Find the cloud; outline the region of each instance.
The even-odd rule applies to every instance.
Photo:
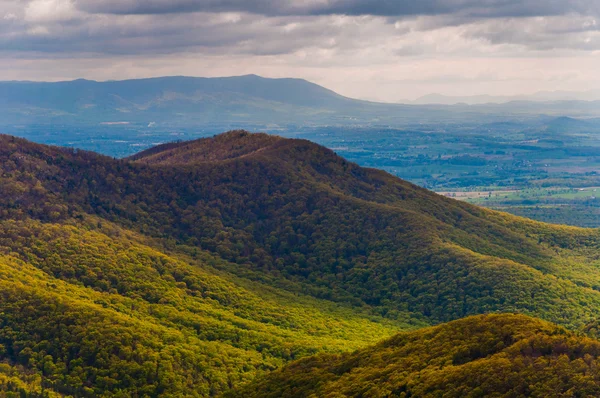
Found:
[[[429,0],[399,1],[384,0],[214,0],[78,0],[78,7],[89,12],[116,14],[152,14],[198,12],[245,12],[266,15],[328,15],[335,14],[346,15],[401,16],[458,14],[475,17],[518,17],[563,15],[571,13],[590,14],[599,15],[600,9],[597,0]]]
[[[568,50],[593,51],[600,50],[600,27],[594,17],[582,16],[556,17],[543,17],[515,19],[491,20],[473,23],[464,27],[463,33],[464,37],[478,38],[486,41],[492,45],[512,44],[522,46],[528,50],[545,51]]]
[[[599,49],[597,13],[600,3],[596,0],[421,0],[417,1],[361,0],[67,0],[6,0],[0,3],[12,6],[4,15],[10,26],[0,26],[0,51],[56,53],[139,54],[185,52],[268,55],[320,50],[325,56],[375,46],[388,56],[411,57],[426,54],[444,54],[469,55],[502,51],[507,45],[520,47],[524,50],[543,50],[565,49],[581,51],[595,51]]]
[[[600,0],[413,0],[111,0],[0,0],[0,63],[22,62],[27,68],[10,72],[2,68],[4,76],[27,78],[28,74],[63,76],[62,70],[71,70],[73,76],[118,78],[163,74],[207,73],[236,74],[263,72],[273,76],[300,76],[326,83],[321,76],[344,88],[342,76],[349,81],[363,81],[344,92],[354,95],[372,84],[392,97],[390,80],[415,82],[459,86],[461,82],[501,81],[510,72],[493,69],[502,60],[512,59],[515,65],[522,65],[527,57],[565,59],[593,56],[600,50]],[[536,70],[523,77],[516,72],[509,77],[514,81],[542,76],[548,81],[562,75],[560,62],[555,62],[555,71],[545,74],[541,65],[534,62]],[[589,78],[590,74],[572,69],[567,80]],[[453,62],[459,62],[452,72],[446,71]],[[487,66],[471,73],[475,64]],[[378,83],[379,73],[387,83]],[[53,72],[48,65],[61,69]],[[425,89],[414,85],[411,90]],[[86,65],[79,69],[70,65]],[[420,65],[411,69],[405,65]]]
[[[179,15],[167,17],[157,15],[97,16],[93,18],[88,17],[84,20],[71,20],[67,23],[46,23],[22,24],[19,29],[12,30],[10,35],[0,35],[0,51],[35,51],[49,53],[64,53],[83,52],[105,54],[163,54],[194,50],[204,52],[268,54],[279,54],[293,52],[299,49],[316,45],[320,47],[330,47],[333,42],[329,39],[342,35],[345,29],[344,24],[332,24],[324,18],[270,18],[266,19],[247,14],[221,13],[196,13],[192,15]],[[33,27],[38,34],[43,30],[46,34],[44,38],[34,37],[31,34]]]
[[[32,0],[24,9],[24,17],[25,21],[36,23],[46,22],[53,22],[68,21],[80,16],[80,12],[75,7],[74,3],[70,0]]]

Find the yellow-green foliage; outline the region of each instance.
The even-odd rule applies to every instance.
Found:
[[[42,386],[42,378],[40,374],[31,371],[21,366],[12,366],[7,363],[0,363],[0,396],[8,398],[50,398],[64,396]]]
[[[214,396],[256,375],[275,368],[292,359],[323,351],[347,351],[378,340],[405,326],[358,314],[334,305],[268,288],[249,282],[241,286],[196,260],[182,261],[137,242],[136,235],[106,223],[99,231],[70,225],[46,224],[31,220],[0,222],[0,266],[0,311],[3,315],[0,342],[4,348],[3,357],[37,372],[54,391],[82,396],[107,395],[155,394],[179,396]]]
[[[401,331],[476,314],[507,311],[529,314],[575,329],[587,324],[592,332],[600,309],[600,231],[544,225],[435,195],[382,172],[358,167],[324,148],[302,140],[289,140],[237,131],[196,142],[166,145],[129,159],[117,160],[90,153],[39,145],[0,135],[0,343],[4,349],[0,359],[40,377],[40,384],[55,392],[85,396],[183,396],[214,396],[298,358],[315,354],[349,352]]]
[[[231,397],[257,398],[299,397],[363,397],[367,398],[394,397],[592,397],[600,396],[600,342],[580,336],[552,324],[521,315],[502,315],[473,316],[472,317],[431,328],[400,334],[373,347],[350,354],[334,355],[322,355],[300,360],[255,381],[227,395]]]

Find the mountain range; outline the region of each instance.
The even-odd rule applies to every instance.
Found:
[[[600,352],[594,338],[600,309],[599,231],[545,224],[481,208],[438,195],[380,171],[360,167],[309,141],[233,131],[210,138],[161,145],[122,160],[79,150],[41,145],[10,136],[0,135],[0,345],[0,391],[37,396],[249,396],[298,388],[284,383],[306,383],[295,396],[334,394],[380,396],[425,391],[422,396],[435,396],[442,386],[437,379],[451,377],[458,392],[476,390],[465,379],[476,364],[512,366],[518,383],[534,383],[536,392],[553,387],[551,377],[566,369],[581,380],[577,392],[596,391],[600,385],[590,373]],[[510,377],[496,384],[482,383],[482,392],[512,397]],[[476,316],[427,330],[425,336],[444,335],[444,339],[423,340],[423,333],[410,330]],[[545,374],[530,376],[533,360],[547,361]],[[521,313],[544,321],[522,316],[476,317],[493,312]],[[454,347],[434,362],[417,355],[444,351],[449,346]],[[385,381],[376,392],[367,381],[385,373]],[[556,387],[570,392],[572,377]],[[388,362],[397,367],[382,370]]]
[[[203,129],[247,126],[279,128],[295,126],[336,125],[380,125],[397,126],[444,121],[456,123],[506,121],[507,117],[536,119],[540,115],[586,117],[600,116],[598,101],[568,101],[558,97],[552,101],[540,102],[520,100],[499,104],[464,105],[443,105],[457,102],[429,98],[416,103],[441,102],[442,104],[426,105],[377,103],[343,97],[325,88],[301,79],[272,79],[251,75],[245,76],[217,78],[171,77],[99,82],[87,80],[59,82],[0,82],[0,128],[10,132],[29,126],[53,128],[87,129],[120,124],[142,127]]]
[[[406,103],[419,105],[432,104],[436,104],[453,105],[457,104],[478,105],[494,103],[498,104],[519,101],[542,102],[571,101],[600,101],[600,90],[590,90],[585,92],[567,91],[542,91],[528,95],[499,96],[487,95],[455,96],[434,93],[422,96],[412,101],[402,101]]]

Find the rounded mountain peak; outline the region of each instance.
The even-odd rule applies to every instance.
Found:
[[[233,130],[216,136],[189,141],[163,144],[149,149],[131,157],[130,160],[147,164],[184,164],[219,161],[243,157],[263,150],[284,139],[278,136],[261,133],[251,133],[245,130]]]

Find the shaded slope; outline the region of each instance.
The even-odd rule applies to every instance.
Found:
[[[289,140],[238,131],[199,141],[163,146],[127,160],[116,160],[93,154],[36,145],[5,136],[0,147],[3,171],[0,188],[0,208],[4,217],[60,221],[92,214],[170,243],[178,251],[185,246],[208,251],[228,261],[217,266],[240,276],[323,299],[349,303],[387,317],[402,319],[414,313],[434,323],[491,311],[512,311],[530,313],[575,328],[591,320],[600,308],[600,270],[597,253],[600,238],[599,231],[551,226],[472,206],[439,196],[377,170],[363,169],[335,155],[332,151],[303,140]]]
[[[483,396],[506,397],[528,396],[533,397],[599,396],[600,392],[600,375],[599,366],[600,342],[576,335],[552,324],[520,315],[488,315],[468,318],[436,327],[398,335],[373,347],[338,356],[322,355],[297,361],[228,395],[232,397],[412,397],[479,397]]]

